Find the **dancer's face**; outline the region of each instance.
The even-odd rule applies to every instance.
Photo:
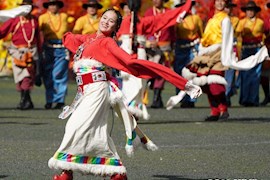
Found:
[[[128,6],[129,5],[125,5],[123,8],[123,11],[125,15],[129,15],[131,12]]]
[[[163,0],[152,0],[153,4],[153,6],[155,6],[157,8],[161,8],[163,5]]]
[[[224,0],[215,0],[215,9],[218,11],[223,11],[224,10],[226,5],[226,1]]]
[[[114,11],[110,10],[111,11],[108,11],[103,14],[99,23],[99,31],[106,35],[110,35],[113,31],[115,31],[117,23],[117,15]]]
[[[246,15],[248,18],[252,18],[255,17],[256,13],[255,14],[255,10],[251,9],[247,9],[246,11]]]
[[[54,14],[58,12],[59,10],[59,6],[56,4],[50,4],[48,7],[48,11]]]
[[[232,12],[232,8],[227,7],[224,9],[227,14],[230,15]]]
[[[95,7],[87,7],[87,12],[88,14],[93,16],[97,14],[98,9]]]

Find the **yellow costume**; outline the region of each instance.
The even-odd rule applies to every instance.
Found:
[[[92,16],[88,14],[87,14],[83,16],[82,16],[77,20],[73,29],[73,33],[80,34],[91,34],[95,33],[98,29],[98,25],[100,20],[100,17],[94,16]]]
[[[194,15],[190,14],[191,15],[188,15],[184,18],[183,23],[180,23],[176,25],[176,35],[177,39],[192,40],[194,40],[202,36],[203,32],[203,23],[201,19],[198,15]]]
[[[264,21],[256,16],[252,18],[248,17],[240,20],[235,32],[239,35],[242,40],[242,46],[241,59],[246,58],[255,54],[260,50],[263,45],[264,31]],[[260,79],[262,68],[262,63],[260,63],[251,69],[243,71],[239,71],[238,77],[241,83],[240,82],[239,104],[245,106],[259,106],[259,95]]]
[[[186,65],[190,63],[190,62],[196,55],[198,51],[198,46],[203,33],[203,23],[201,19],[198,15],[192,14],[187,14],[187,16],[183,19],[181,23],[178,23],[175,27],[176,35],[175,52],[175,56],[173,66],[175,72],[181,75],[182,70]],[[181,103],[181,107],[185,108],[186,107],[194,107],[194,105],[195,99],[191,100],[189,96],[186,96]],[[176,89],[176,93],[178,93],[180,89]]]
[[[212,18],[208,20],[203,36],[201,40],[201,44],[199,50],[198,56],[195,57],[188,66],[191,71],[195,73],[198,79],[197,80],[193,79],[193,81],[197,81],[201,86],[204,86],[204,91],[207,95],[211,110],[211,115],[204,120],[208,121],[217,121],[220,117],[225,119],[229,117],[225,93],[225,87],[224,82],[226,82],[224,78],[224,72],[228,68],[222,65],[222,45],[224,29],[224,22],[228,24],[225,25],[230,29],[231,25],[227,12],[222,11],[215,14]],[[187,76],[183,74],[183,77]]]
[[[262,40],[264,33],[264,23],[262,19],[258,18],[252,18],[254,19],[247,18],[245,18],[240,20],[238,25],[236,29],[236,31],[238,34],[238,35],[240,34],[243,40],[243,43],[260,43]]]
[[[42,74],[44,84],[46,91],[46,101],[45,108],[48,109],[52,108],[52,104],[56,103],[54,108],[58,109],[62,108],[65,102],[65,98],[67,93],[68,73],[69,51],[63,46],[62,41],[63,36],[68,30],[68,15],[65,13],[57,13],[55,14],[48,11],[43,14],[39,16],[39,24],[40,30],[43,34],[44,38],[43,48],[42,46],[43,53],[43,57],[41,62]]]
[[[58,40],[62,39],[63,35],[68,31],[68,20],[67,22],[68,15],[65,13],[61,13],[53,14],[50,12],[48,12],[41,15],[40,14],[39,21],[39,26],[41,31],[43,32],[44,38],[46,40],[58,39]]]
[[[215,13],[214,17],[209,20],[205,29],[203,37],[201,40],[201,44],[205,47],[207,47],[214,44],[218,44],[222,42],[222,33],[221,24],[224,18],[229,16],[224,12],[220,12],[216,14]]]
[[[235,16],[231,16],[230,19],[234,30],[235,30],[239,22],[239,18]]]

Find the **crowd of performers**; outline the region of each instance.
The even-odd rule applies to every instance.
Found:
[[[127,139],[125,148],[128,155],[133,156],[135,146],[141,145],[147,150],[154,151],[158,148],[142,131],[136,122],[140,119],[149,119],[150,115],[147,110],[148,90],[153,88],[154,94],[151,108],[163,108],[162,92],[166,80],[175,86],[176,90],[175,96],[170,97],[166,105],[168,110],[180,103],[182,108],[194,107],[197,99],[203,92],[207,94],[211,111],[204,121],[215,121],[228,119],[229,115],[230,97],[236,93],[236,88],[240,88],[240,96],[239,103],[244,106],[259,106],[259,87],[261,82],[266,97],[260,105],[265,105],[270,102],[269,87],[269,79],[268,52],[267,47],[270,22],[265,22],[257,16],[261,9],[254,1],[250,1],[240,9],[246,13],[246,17],[240,20],[232,14],[232,8],[238,8],[231,0],[214,0],[214,7],[213,16],[204,24],[200,17],[196,14],[196,1],[192,0],[175,2],[175,8],[169,10],[163,6],[168,0],[153,0],[153,6],[146,11],[143,17],[140,13],[141,1],[129,1],[121,3],[122,14],[114,8],[98,13],[102,6],[97,0],[90,0],[81,6],[86,10],[86,14],[76,20],[74,28],[70,29],[68,22],[68,15],[60,11],[64,4],[61,0],[50,0],[42,5],[47,11],[38,17],[31,16],[31,10],[36,7],[31,0],[24,0],[18,8],[0,12],[0,18],[12,17],[5,21],[0,28],[0,39],[11,33],[12,43],[8,50],[12,58],[14,77],[17,89],[22,94],[17,108],[22,110],[35,108],[29,93],[35,84],[40,86],[43,82],[46,92],[46,109],[64,109],[58,118],[64,119],[69,117],[65,129],[65,133],[60,146],[48,163],[50,168],[61,170],[61,174],[53,176],[54,180],[73,180],[73,172],[111,177],[111,179],[127,179],[126,168],[122,163],[107,129],[110,107],[114,110],[123,123]],[[71,105],[65,107],[65,98],[67,93],[69,59],[73,61],[73,69],[78,87],[76,95]],[[241,41],[241,51],[235,46]]]

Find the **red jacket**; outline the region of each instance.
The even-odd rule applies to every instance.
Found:
[[[191,0],[187,0],[187,2],[182,6],[175,9],[166,11],[165,13],[154,16],[143,17],[139,17],[139,21],[137,24],[137,34],[140,35],[154,34],[154,33],[159,31],[160,30],[165,29],[176,24],[176,20],[179,14],[185,11],[188,12],[191,7]],[[124,18],[121,25],[119,31],[118,29],[117,37],[119,37],[123,34],[130,34],[131,15],[129,15]]]
[[[20,21],[20,17],[18,16],[19,17],[12,18],[6,21],[0,28],[0,39],[1,39],[5,37],[10,33],[14,33],[12,36],[12,43],[15,45],[27,45],[27,43],[24,37],[23,30],[21,25],[19,25]],[[31,22],[33,18],[34,21],[34,35],[32,43],[31,41],[32,46],[33,44],[37,44],[39,40],[38,35],[39,37],[38,22],[37,18],[34,17],[28,22],[23,25],[25,31],[26,37],[29,41],[30,40],[33,32],[32,31],[32,24]]]
[[[110,37],[105,37],[99,38],[93,41],[91,39],[95,38],[97,34],[85,35],[73,34],[69,32],[63,36],[63,42],[64,46],[74,53],[75,53],[77,49],[80,45],[84,43],[84,49],[81,58],[92,58],[103,63],[108,66],[119,70],[124,71],[137,77],[147,79],[156,77],[160,76],[177,87],[182,90],[184,89],[187,82],[187,80],[180,76],[176,73],[170,69],[165,67],[162,65],[151,62],[144,60],[133,59],[133,57],[120,48],[115,41],[115,40]]]
[[[154,36],[154,33],[159,34],[160,32],[160,35],[158,39],[160,40],[158,41],[167,41],[172,42],[170,41],[175,41],[175,35],[174,26],[170,26],[170,27],[164,29],[159,32],[152,32],[151,34],[147,34],[147,37],[152,36]],[[158,14],[155,15],[154,12],[154,10],[152,6],[151,8],[150,8],[146,11],[144,15],[145,17],[152,16],[157,16]],[[164,13],[169,11],[171,9],[165,8],[164,9]]]

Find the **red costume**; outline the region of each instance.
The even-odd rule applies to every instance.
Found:
[[[20,17],[16,17],[8,20],[0,27],[0,39],[4,38],[6,36],[10,33],[12,33],[12,43],[17,46],[22,45],[26,45],[28,44],[24,38],[22,37],[24,37],[23,33],[22,28],[19,24],[20,24]],[[29,21],[24,24],[24,28],[26,36],[30,39],[32,32],[32,28],[31,21]],[[36,18],[34,18],[34,23],[35,35],[31,44],[37,44],[38,25],[38,22]]]
[[[175,38],[174,26],[172,26],[161,30],[157,32],[152,32],[151,34],[147,34],[147,39],[153,39],[152,41],[156,42],[158,47],[155,51],[153,48],[149,48],[153,50],[147,50],[148,54],[151,58],[151,53],[153,53],[156,55],[160,54],[159,49],[161,50],[161,56],[163,56],[163,60],[156,63],[164,64],[162,65],[169,67],[173,59],[171,52],[172,52],[172,48],[171,45]],[[154,90],[153,101],[151,107],[152,108],[163,108],[162,94],[162,90],[164,89],[165,80],[163,78],[159,77],[160,78],[155,78],[151,80],[151,84],[150,88]],[[158,8],[154,6],[150,8],[144,13],[145,17],[154,16],[158,16],[156,15],[162,14],[169,11],[170,9],[163,7]]]
[[[138,55],[139,59],[147,59],[146,54],[144,47],[145,43],[145,40],[140,39],[139,37],[146,35],[150,35],[155,33],[159,33],[160,31],[168,28],[176,24],[177,18],[179,17],[180,13],[183,13],[188,12],[191,6],[191,1],[187,1],[187,2],[184,6],[177,8],[173,10],[169,10],[162,14],[159,14],[155,16],[142,17],[138,17],[138,21],[136,25],[136,30],[137,40],[139,44],[138,47]],[[129,53],[132,53],[132,47],[129,46],[132,44],[130,37],[134,36],[131,27],[132,20],[131,15],[124,17],[120,28],[118,31],[117,36],[123,41],[121,45],[122,49]],[[142,89],[136,89],[138,90],[133,92],[135,93],[129,93],[131,94],[127,95],[129,102],[134,101],[138,97],[142,97],[145,95],[140,94],[136,94],[137,92],[140,93],[144,93],[146,87],[143,84]],[[130,83],[130,80],[128,80],[123,81],[123,92],[127,92],[124,90],[129,88],[125,88],[125,81],[126,83],[126,87],[128,87],[127,83]],[[122,38],[122,35],[127,35],[128,40],[124,42]],[[147,115],[145,115],[149,113],[143,113],[143,118],[147,120]],[[164,84],[164,79],[158,78],[161,79],[160,87]],[[140,107],[140,102],[135,102],[139,105],[135,107]],[[135,81],[135,78],[132,79]],[[132,104],[134,103],[130,103],[128,104]],[[143,104],[142,107],[144,106]]]
[[[165,14],[160,14],[155,16],[143,17],[139,17],[139,21],[137,24],[137,35],[154,34],[152,33],[157,32],[162,29],[175,25],[176,23],[177,18],[179,14],[185,11],[188,12],[191,6],[191,1],[189,0],[182,6],[172,10],[168,10]],[[124,17],[120,28],[118,31],[117,35],[118,37],[123,34],[130,34],[131,15]]]
[[[175,39],[175,35],[174,28],[172,25],[171,27],[169,27],[160,31],[155,33],[155,34],[159,35],[158,37],[158,41],[169,41],[169,42],[174,40]],[[164,8],[164,12],[159,13],[155,13],[154,10],[153,6],[152,8],[150,8],[145,12],[144,16],[147,17],[152,16],[156,16],[163,13],[170,11],[170,9],[166,8]],[[154,33],[153,32],[148,35],[154,36],[153,35]]]
[[[158,64],[143,60],[133,59],[131,55],[130,55],[120,48],[117,44],[112,38],[108,37],[104,37],[95,40],[94,42],[85,44],[85,49],[82,54],[82,56],[87,58],[91,57],[111,67],[131,74],[137,77],[147,79],[155,77],[162,76],[166,80],[174,85],[178,88],[184,90],[187,80],[180,76],[176,73],[169,69],[159,64]],[[63,38],[64,46],[74,53],[75,53],[78,47],[85,42],[91,41],[91,38],[95,38],[97,34],[87,35],[77,35],[70,33],[66,33]]]
[[[12,43],[8,48],[9,53],[12,57],[12,62],[13,75],[17,90],[21,93],[21,99],[17,107],[19,109],[31,109],[34,107],[30,96],[30,90],[33,88],[35,75],[35,65],[38,59],[38,55],[37,48],[39,31],[38,28],[38,23],[37,19],[33,16],[30,15],[25,17],[21,16],[7,20],[0,28],[0,39],[4,38],[10,33],[12,33]]]

